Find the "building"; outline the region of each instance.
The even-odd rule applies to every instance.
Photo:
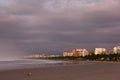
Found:
[[[95,54],[105,54],[107,50],[105,49],[107,48],[95,48]]]
[[[73,56],[74,53],[71,51],[65,51],[64,53],[63,51],[63,56]]]
[[[113,50],[106,50],[106,54],[113,54]]]
[[[79,56],[85,56],[89,54],[89,52],[85,49],[74,49],[75,52],[76,50],[76,54],[77,52]]]
[[[116,53],[114,54],[120,53],[120,46],[115,47],[113,49],[113,53]]]
[[[89,52],[85,49],[74,49],[71,51],[67,51],[63,52],[63,56],[84,56],[89,54]]]

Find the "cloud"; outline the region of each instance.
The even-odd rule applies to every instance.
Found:
[[[120,23],[120,16],[119,5],[120,1],[118,0],[6,0],[2,1],[0,1],[0,10],[1,8],[0,15],[0,40],[6,41],[8,45],[12,45],[16,46],[21,49],[26,53],[35,53],[52,52],[57,53],[67,49],[78,48],[84,48],[93,49],[96,47],[102,47],[111,48],[116,45],[119,45],[119,37],[120,31],[119,33],[120,27],[119,29]],[[15,44],[12,43],[14,42]]]

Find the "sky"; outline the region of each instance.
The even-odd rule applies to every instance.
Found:
[[[104,47],[108,49],[112,49],[115,46],[120,45],[120,12],[120,8],[119,3],[120,5],[120,0],[0,0],[0,53],[4,56],[10,55],[18,53],[17,55],[23,54],[40,53],[62,53],[63,51],[72,49],[76,48],[80,48],[93,49],[96,47]]]

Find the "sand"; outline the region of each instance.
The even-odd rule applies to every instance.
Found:
[[[75,65],[61,66],[53,67],[49,67],[30,69],[26,69],[12,70],[4,71],[0,71],[0,80],[120,80],[120,63],[107,63],[97,62],[99,63],[91,64],[81,64],[83,65],[79,64]]]

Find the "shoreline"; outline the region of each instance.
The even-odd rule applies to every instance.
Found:
[[[69,66],[82,65],[90,64],[103,63],[111,63],[120,64],[120,62],[116,61],[87,61],[73,60],[55,60],[58,61],[62,61],[60,63],[48,64],[31,64],[31,65],[27,67],[28,66],[24,66],[23,68],[22,64],[20,69],[20,67],[16,68],[18,67],[14,68],[12,68],[0,69],[0,71],[5,71],[16,70],[29,69],[33,69],[42,68],[55,67],[62,67]],[[54,59],[53,61],[55,61]],[[44,60],[45,60],[45,59],[44,58]],[[51,59],[51,61],[52,61],[52,60]]]

